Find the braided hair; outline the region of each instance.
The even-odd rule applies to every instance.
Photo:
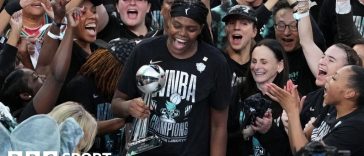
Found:
[[[106,49],[101,48],[96,50],[93,54],[91,54],[87,60],[82,66],[79,72],[80,75],[93,78],[97,88],[107,99],[111,99],[116,88],[119,77],[120,77],[123,66],[124,65],[117,60],[113,55],[113,54]]]

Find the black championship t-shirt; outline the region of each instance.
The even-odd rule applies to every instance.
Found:
[[[250,72],[249,67],[250,64],[248,63],[241,65],[233,60],[225,53],[223,53],[225,56],[230,66],[231,70],[232,80],[231,79],[232,95],[232,99],[230,104],[229,104],[228,127],[228,136],[227,151],[227,155],[241,155],[248,150],[243,149],[242,146],[247,146],[242,144],[244,144],[243,134],[242,136],[241,132],[241,128],[239,120],[240,118],[240,112],[241,108],[239,103],[241,92],[241,88],[244,82],[245,83],[246,83],[248,72]]]
[[[321,123],[318,128],[315,128],[312,133],[311,141],[319,141],[323,140],[324,143],[330,146],[335,146],[339,150],[349,150],[352,156],[362,156],[364,152],[364,142],[363,144],[364,136],[362,133],[364,129],[364,112],[362,108],[358,108],[358,109],[349,114],[342,117],[336,119],[336,111],[329,113]]]
[[[306,98],[303,105],[302,110],[300,114],[300,118],[302,127],[303,127],[310,121],[311,117],[315,117],[315,118],[323,112],[323,102],[324,96],[323,98],[324,92],[324,88],[321,88],[317,90],[309,93],[306,96]]]
[[[133,54],[130,57],[124,69],[124,72],[119,82],[119,90],[132,98],[140,97],[141,95],[137,88],[135,77],[136,71],[143,65],[154,63],[160,65],[165,71],[166,82],[164,87],[158,92],[152,95],[152,108],[148,130],[161,138],[163,142],[162,146],[146,152],[141,155],[162,155],[201,156],[205,156],[209,155],[210,148],[210,107],[219,110],[226,109],[231,99],[231,79],[228,64],[223,55],[215,48],[201,41],[198,42],[198,52],[191,57],[186,59],[178,59],[172,56],[168,50],[166,44],[166,36],[162,36],[151,39],[148,39],[139,44],[135,49]]]

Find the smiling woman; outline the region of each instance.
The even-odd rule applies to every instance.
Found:
[[[247,140],[252,140],[250,138],[255,137],[261,145],[255,145],[254,149],[265,149],[263,154],[276,155],[290,155],[290,151],[288,142],[288,138],[285,134],[284,130],[284,126],[280,124],[281,120],[280,117],[283,110],[278,103],[274,102],[273,100],[266,96],[267,89],[266,84],[273,83],[279,86],[283,87],[288,78],[288,63],[284,49],[277,40],[270,39],[266,39],[257,43],[250,55],[251,56],[250,69],[246,85],[243,88],[243,93],[254,90],[252,89],[256,87],[259,91],[243,100],[240,104],[242,109],[241,111],[242,121],[242,133]],[[272,144],[273,141],[277,144]]]
[[[115,0],[116,4],[115,4],[118,15],[109,14],[106,9],[103,5],[97,8],[97,13],[100,17],[100,21],[98,22],[99,26],[98,30],[101,30],[99,34],[98,33],[98,38],[103,40],[107,42],[112,41],[110,40],[118,38],[137,39],[141,39],[147,37],[154,36],[153,30],[154,27],[150,24],[150,20],[148,14],[150,10],[151,5],[150,0]]]
[[[182,59],[188,58],[195,54],[197,50],[198,36],[200,35],[205,22],[206,22],[206,18],[208,11],[204,4],[202,2],[195,5],[190,5],[187,3],[182,3],[176,0],[171,8],[171,18],[168,23],[169,29],[167,30],[168,38],[167,42],[167,46],[172,55],[177,58]]]
[[[186,17],[172,17],[172,18],[169,23],[168,35],[169,35],[167,42],[167,46],[169,50],[173,56],[180,59],[184,59],[190,57],[196,53],[197,49],[197,38],[198,36],[201,32],[202,26],[198,24],[198,23],[191,19]]]
[[[208,10],[202,2],[198,1],[176,1],[172,4],[171,11],[171,17],[168,24],[167,36],[161,36],[145,40],[138,44],[135,48],[124,68],[116,91],[112,103],[112,109],[115,114],[121,117],[150,118],[150,123],[147,131],[152,132],[162,140],[162,146],[140,154],[143,155],[186,155],[190,156],[225,155],[227,131],[227,124],[228,106],[231,95],[229,67],[225,58],[219,50],[203,41],[198,39],[207,17]],[[162,67],[166,72],[167,79],[163,89],[157,94],[153,94],[152,98],[154,110],[149,109],[140,98],[141,94],[137,88],[137,81],[135,77],[137,70],[143,65],[153,63]]]
[[[98,17],[96,13],[96,6],[95,6],[89,1],[84,1],[81,8],[82,8],[81,13],[80,24],[74,30],[75,34],[75,38],[77,39],[76,43],[78,43],[80,45],[84,45],[88,43],[88,45],[96,40],[96,34],[97,27],[96,22],[97,24]],[[86,47],[81,47],[84,49],[90,54],[91,54],[90,48],[85,46]]]
[[[278,101],[287,113],[288,119],[288,133],[292,150],[294,152],[298,151],[310,141],[320,141],[327,145],[336,147],[339,150],[349,150],[351,156],[358,156],[363,154],[363,141],[364,137],[361,133],[364,129],[364,113],[363,108],[364,96],[363,83],[361,82],[364,78],[364,69],[360,66],[353,65],[340,68],[333,76],[327,78],[325,86],[324,102],[329,106],[329,110],[327,112],[323,113],[321,119],[315,121],[314,127],[312,130],[312,135],[306,137],[300,125],[298,92],[297,92],[296,88],[289,90],[280,88],[273,84],[268,85],[270,97]]]

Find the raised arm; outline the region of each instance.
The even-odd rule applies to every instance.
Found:
[[[99,32],[105,28],[109,20],[109,15],[108,15],[106,10],[103,4],[102,5],[102,0],[90,0],[94,5],[96,8],[96,13],[98,14],[97,27],[97,32]],[[83,2],[85,0],[73,0],[69,3],[67,4],[66,9],[67,11],[72,9],[72,8],[80,6]]]
[[[256,26],[257,26],[257,30],[260,30],[271,18],[272,13],[272,9],[278,1],[279,0],[268,0],[262,5],[261,5],[255,10],[257,19],[258,19]],[[256,38],[256,39],[260,40],[260,38],[258,34]]]
[[[65,16],[65,8],[66,4],[71,0],[57,0],[52,3],[52,9],[54,13],[54,21],[52,24],[44,37],[44,43],[46,43],[47,44],[43,44],[41,50],[37,65],[35,69],[38,74],[48,75],[47,74],[48,72],[53,59],[56,52],[54,49],[57,49],[60,43],[61,38],[58,38],[59,35],[61,31],[60,28],[61,28],[61,24],[64,23],[63,20]]]
[[[53,108],[58,98],[58,96],[64,81],[65,81],[70,64],[72,53],[73,37],[73,33],[72,29],[77,26],[80,18],[81,14],[80,8],[74,8],[74,10],[69,11],[68,16],[67,14],[68,23],[66,31],[63,40],[62,40],[53,60],[49,73],[46,80],[42,86],[33,99],[33,104],[35,109],[38,114],[42,114],[47,113]]]
[[[9,37],[5,45],[3,50],[0,53],[0,87],[7,75],[15,69],[16,58],[17,50],[17,43],[19,42],[20,38],[20,33],[22,25],[21,18],[14,18],[13,20],[12,18],[10,23],[12,28],[9,34]]]
[[[272,11],[273,7],[275,6],[278,1],[279,0],[267,0],[264,4],[264,6],[267,10]]]
[[[3,10],[2,10],[0,14],[0,18],[2,22],[0,22],[0,34],[3,34],[4,32],[4,30],[8,24],[11,17],[12,16],[8,14],[5,9]]]
[[[322,50],[316,45],[313,38],[312,27],[310,18],[309,13],[309,1],[300,1],[297,6],[301,6],[296,14],[296,15],[301,16],[299,19],[298,25],[298,29],[300,41],[306,60],[311,71],[316,78],[318,71],[317,69],[319,61],[323,54]]]
[[[20,10],[24,7],[32,3],[34,1],[32,0],[11,0],[6,4],[5,8],[1,11],[0,16],[1,21],[0,24],[0,34],[3,34],[4,32],[4,30],[9,23],[11,16],[16,12]]]
[[[270,85],[267,85],[268,90],[267,95],[272,99],[278,102],[286,112],[288,117],[288,133],[291,149],[293,153],[294,154],[308,143],[308,139],[307,139],[303,130],[301,126],[300,118],[299,113],[300,115],[300,107],[302,104],[303,100],[300,101],[296,85],[295,88],[293,88],[291,92],[289,92],[283,89],[272,83],[268,84]],[[292,83],[290,80],[287,84]]]
[[[350,0],[336,0],[336,17],[338,37],[338,42],[343,43],[348,45],[352,45],[354,40],[356,40],[362,38],[362,37],[355,25],[353,21],[353,15],[351,7]]]
[[[279,0],[268,0],[256,10],[256,15],[258,19],[257,25],[257,29],[260,30],[269,20],[271,18],[272,12],[273,7],[275,6],[278,1]]]

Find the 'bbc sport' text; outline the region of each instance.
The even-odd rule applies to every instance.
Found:
[[[109,153],[81,153],[83,154],[75,153],[64,153],[60,155],[57,151],[24,151],[8,151],[8,156],[110,156],[113,154]]]

